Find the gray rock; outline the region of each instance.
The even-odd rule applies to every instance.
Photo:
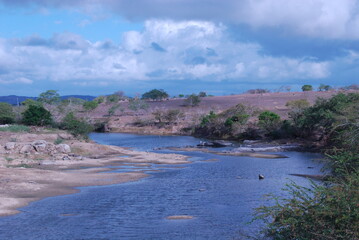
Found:
[[[37,152],[42,152],[46,151],[47,143],[45,140],[36,140],[38,141],[34,141],[32,144],[32,145]]]
[[[16,145],[16,143],[14,142],[9,142],[5,144],[5,150],[11,150],[15,149]]]
[[[56,150],[61,153],[70,153],[71,151],[71,149],[69,145],[65,144],[59,144],[57,145],[56,146]]]
[[[26,154],[35,152],[35,151],[34,147],[30,144],[25,144],[27,145],[22,146],[19,152],[22,154]]]

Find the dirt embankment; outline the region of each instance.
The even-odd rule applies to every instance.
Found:
[[[0,216],[11,215],[19,212],[18,208],[24,206],[33,201],[46,197],[73,193],[77,191],[74,187],[86,186],[105,185],[134,181],[147,176],[143,171],[123,172],[106,172],[114,169],[105,167],[108,166],[138,166],[147,165],[151,163],[162,164],[179,164],[188,163],[185,156],[174,154],[160,154],[154,153],[138,152],[114,146],[99,145],[95,143],[79,141],[64,133],[39,133],[35,134],[25,133],[20,134],[7,132],[0,132]]]

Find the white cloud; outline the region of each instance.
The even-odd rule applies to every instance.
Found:
[[[131,20],[166,19],[181,20],[195,20],[212,21],[236,24],[247,24],[256,28],[279,28],[287,32],[313,37],[317,37],[325,39],[359,39],[359,4],[358,0],[252,0],[178,0],[136,0],[134,5],[134,0],[90,0],[86,1],[76,0],[54,0],[50,1],[38,0],[0,0],[7,5],[25,7],[36,5],[43,9],[49,7],[56,7],[72,9],[79,8],[90,15],[99,16],[99,19],[103,18],[106,12],[111,11],[116,13]]]
[[[269,82],[274,81],[278,82],[296,79],[321,79],[330,76],[330,62],[324,62],[316,61],[310,58],[300,59],[263,55],[261,46],[254,43],[246,43],[234,41],[228,35],[225,25],[201,21],[190,21],[152,20],[145,23],[145,28],[142,32],[132,31],[124,34],[122,43],[117,46],[111,42],[90,42],[75,34],[69,33],[56,34],[48,40],[35,37],[14,40],[0,39],[0,83],[32,83],[32,81],[69,81],[79,86],[104,86],[109,85],[113,82],[121,82],[135,80],[147,81],[158,80],[168,81],[177,80],[200,79],[206,81],[218,81],[227,80],[236,81]]]

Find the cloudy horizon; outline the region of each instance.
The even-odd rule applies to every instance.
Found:
[[[309,0],[297,1],[279,0],[241,1],[229,0],[225,1],[203,0],[194,1],[186,0],[140,0],[135,2],[128,0],[53,1],[35,0],[0,0],[0,95],[8,95],[12,94],[34,96],[48,89],[57,89],[61,95],[77,94],[96,95],[108,94],[120,90],[130,95],[147,91],[153,88],[163,88],[172,95],[204,91],[214,95],[241,93],[252,88],[278,89],[282,86],[292,86],[292,90],[299,90],[301,85],[310,84],[317,86],[322,83],[334,86],[344,86],[357,83],[356,77],[359,70],[359,3],[355,0],[330,1],[326,0]]]

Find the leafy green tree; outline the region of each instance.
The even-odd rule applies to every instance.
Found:
[[[22,118],[23,123],[27,125],[42,126],[50,125],[52,122],[52,116],[50,112],[46,110],[43,106],[31,105],[29,105],[27,109],[23,113],[23,120]]]
[[[302,87],[302,91],[312,91],[313,89],[312,85],[303,85]]]
[[[185,95],[183,94],[179,94],[178,97],[180,98],[184,98]]]
[[[195,94],[192,94],[188,96],[185,100],[184,104],[185,106],[189,106],[194,107],[199,105],[201,101],[201,100],[199,96]]]
[[[0,103],[0,124],[10,124],[14,122],[15,120],[15,114],[11,105],[7,103],[1,102]]]
[[[100,96],[96,98],[92,101],[95,101],[99,104],[103,103],[104,101],[105,103],[105,97],[104,96]]]
[[[47,90],[47,91],[40,94],[37,100],[40,102],[50,104],[54,104],[60,102],[60,96],[56,90]]]
[[[157,100],[155,101],[159,100],[160,101],[164,99],[166,99],[170,96],[162,89],[154,89],[150,91],[145,93],[142,95],[142,99],[146,99]]]

